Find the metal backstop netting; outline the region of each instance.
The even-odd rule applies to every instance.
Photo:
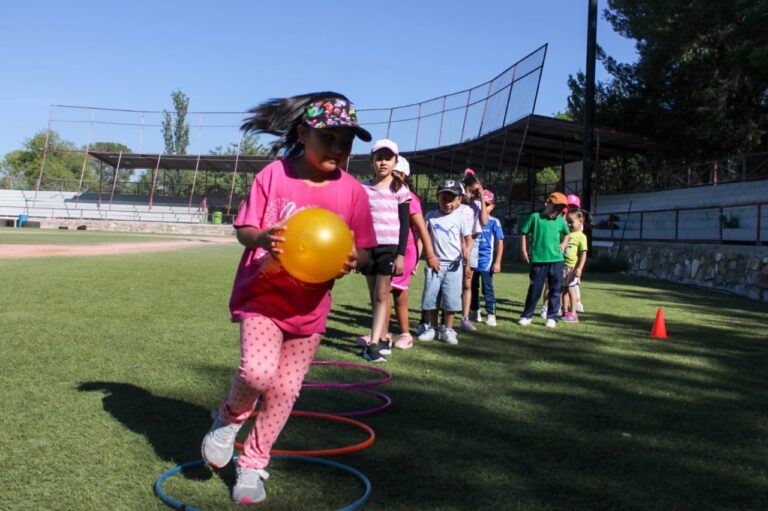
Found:
[[[119,195],[138,202],[148,198],[149,207],[161,197],[182,199],[191,207],[202,202],[208,207],[221,207],[228,215],[245,195],[254,175],[269,162],[264,150],[272,141],[269,136],[243,137],[239,128],[247,112],[188,112],[185,119],[188,130],[186,146],[169,151],[168,142],[163,135],[163,125],[169,120],[176,125],[175,111],[118,109],[65,105],[51,105],[43,153],[35,179],[14,176],[8,187],[34,192],[33,205],[39,191],[50,190],[98,194],[98,208],[106,196],[110,202]],[[427,186],[439,176],[460,174],[468,165],[481,173],[515,173],[525,138],[525,121],[534,111],[547,49],[546,44],[524,57],[492,79],[474,87],[416,103],[389,108],[358,109],[361,124],[372,133],[374,139],[389,138],[396,141],[405,155],[411,158],[414,174],[432,176],[421,180]],[[365,175],[370,172],[369,155],[370,144],[358,143],[347,167],[352,174]],[[506,134],[513,124],[519,133],[512,141]],[[70,167],[66,179],[55,169],[62,165]]]

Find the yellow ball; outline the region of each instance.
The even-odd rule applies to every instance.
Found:
[[[285,240],[277,246],[283,251],[279,258],[282,265],[290,275],[298,280],[309,283],[320,283],[329,281],[337,276],[347,261],[353,246],[352,234],[344,220],[336,214],[321,208],[311,208],[300,211],[286,221],[286,229],[283,233]]]

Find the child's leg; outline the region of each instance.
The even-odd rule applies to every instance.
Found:
[[[486,310],[489,315],[496,315],[496,301],[493,280],[493,272],[489,271],[481,273],[483,294],[485,301]]]
[[[446,311],[444,309],[443,314],[444,320],[446,328],[447,329],[453,329],[454,318],[455,314],[451,311],[452,312]]]
[[[376,277],[375,275],[366,275],[366,282],[368,287],[369,293],[369,298],[372,310],[375,302],[375,298],[374,293],[375,293]]]
[[[409,289],[403,290],[393,290],[393,294],[395,299],[395,303],[396,313],[401,333],[409,333],[410,329],[409,322],[409,311],[408,307],[409,299]]]
[[[560,298],[562,282],[563,269],[563,265],[562,261],[557,263],[551,263],[542,265],[546,267],[545,272],[549,287],[550,294],[548,304],[547,319],[557,319],[557,316],[560,309]]]
[[[470,310],[475,311],[479,310],[480,306],[479,289],[480,284],[481,272],[475,271],[473,274],[471,281],[471,293]]]
[[[377,344],[384,334],[385,321],[387,321],[388,311],[390,304],[389,300],[391,275],[377,275],[375,278],[375,284],[373,294],[373,317],[371,339],[371,344]]]
[[[567,292],[566,296],[568,297],[569,301],[569,309],[565,309],[575,315],[577,314],[576,307],[577,300],[576,291],[577,285],[575,286],[571,286],[567,288]]]
[[[473,297],[472,288],[473,273],[472,268],[468,266],[464,269],[464,273],[462,285],[462,312],[463,318],[467,318],[469,314],[471,302]],[[447,320],[446,325],[447,327]]]
[[[523,312],[521,317],[531,319],[534,313],[535,307],[541,295],[547,276],[546,265],[542,264],[532,264],[529,276],[529,286]]]
[[[280,348],[283,342],[283,333],[275,323],[263,316],[248,317],[240,323],[241,352],[240,365],[232,380],[229,395],[220,406],[219,417],[228,424],[241,424],[248,419],[260,395],[268,389],[277,370],[280,356]]]
[[[270,460],[269,454],[273,445],[288,419],[301,387],[321,340],[321,334],[314,334],[309,336],[291,338],[282,342],[278,349],[279,353],[279,364],[268,388],[264,393],[261,405],[253,427],[244,444],[244,449],[238,460],[238,465],[250,468],[265,468]]]

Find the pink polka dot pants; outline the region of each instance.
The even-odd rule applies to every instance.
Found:
[[[229,394],[221,406],[219,412],[221,419],[230,424],[244,423],[248,419],[261,396],[261,402],[254,426],[249,433],[238,461],[239,466],[254,468],[264,468],[268,465],[271,448],[287,421],[321,339],[321,334],[300,337],[284,332],[271,320],[261,315],[243,320],[240,325],[241,341],[241,356],[240,365],[233,378]]]

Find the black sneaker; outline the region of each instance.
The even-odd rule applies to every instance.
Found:
[[[366,348],[363,354],[363,358],[368,361],[374,363],[382,363],[387,361],[382,355],[378,345],[376,344],[369,344]]]
[[[387,342],[387,341],[383,339],[378,343],[379,354],[388,356],[392,354],[392,348],[391,343]]]

